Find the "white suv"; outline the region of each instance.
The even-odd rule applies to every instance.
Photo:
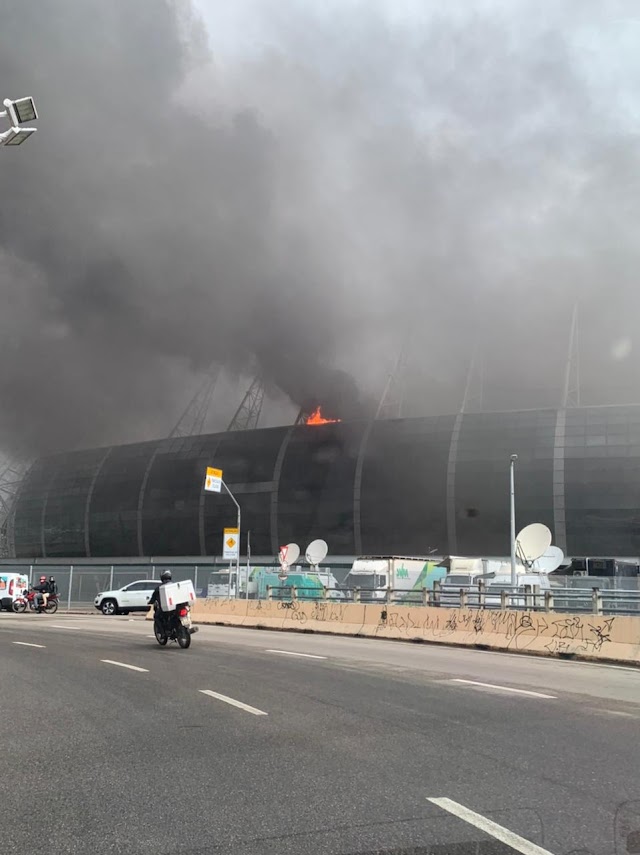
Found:
[[[149,607],[149,601],[154,591],[161,583],[157,580],[143,580],[134,582],[118,590],[99,593],[95,598],[94,603],[95,607],[105,615],[127,614],[136,611],[147,611]]]

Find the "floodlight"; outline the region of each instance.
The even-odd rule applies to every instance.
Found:
[[[21,145],[30,136],[38,130],[34,128],[24,128],[12,127],[7,131],[0,134],[0,146],[14,146]]]
[[[3,102],[12,125],[20,125],[37,119],[38,117],[34,102],[31,96],[13,101],[7,98]]]

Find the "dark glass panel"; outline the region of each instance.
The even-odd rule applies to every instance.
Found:
[[[95,449],[59,456],[56,474],[50,483],[44,516],[44,531],[45,553],[47,557],[86,557],[85,526],[85,515],[89,491],[98,467],[105,455],[107,449]]]
[[[446,420],[416,419],[397,421],[382,421],[375,424],[369,438],[364,461],[361,498],[361,527],[364,554],[382,554],[390,552],[408,555],[424,555],[433,549],[443,552],[447,550],[446,496],[447,466],[454,416]]]
[[[139,554],[137,528],[139,494],[147,466],[156,446],[156,442],[114,447],[101,466],[96,480],[89,509],[89,542],[91,557],[124,556],[134,556]]]

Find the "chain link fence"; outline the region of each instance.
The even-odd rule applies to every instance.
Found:
[[[159,579],[163,570],[171,569],[174,581],[192,580],[199,596],[206,596],[207,581],[212,567],[199,567],[195,564],[189,565],[151,565],[147,564],[115,565],[110,566],[104,565],[89,566],[85,565],[49,565],[39,563],[29,568],[29,584],[36,584],[42,575],[55,577],[58,589],[61,609],[74,608],[89,609],[94,607],[94,599],[100,593],[120,589],[134,582],[149,579]]]

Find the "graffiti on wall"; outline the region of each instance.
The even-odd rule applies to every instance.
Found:
[[[504,637],[506,649],[526,650],[541,638],[544,648],[551,654],[597,654],[611,641],[616,617],[608,617],[572,615],[555,618],[548,614],[508,611],[449,609],[436,611],[431,609],[426,617],[423,610],[415,611],[404,609],[382,608],[375,634],[423,638],[444,641],[456,634],[456,640],[466,643],[481,643],[480,635],[489,634]]]

